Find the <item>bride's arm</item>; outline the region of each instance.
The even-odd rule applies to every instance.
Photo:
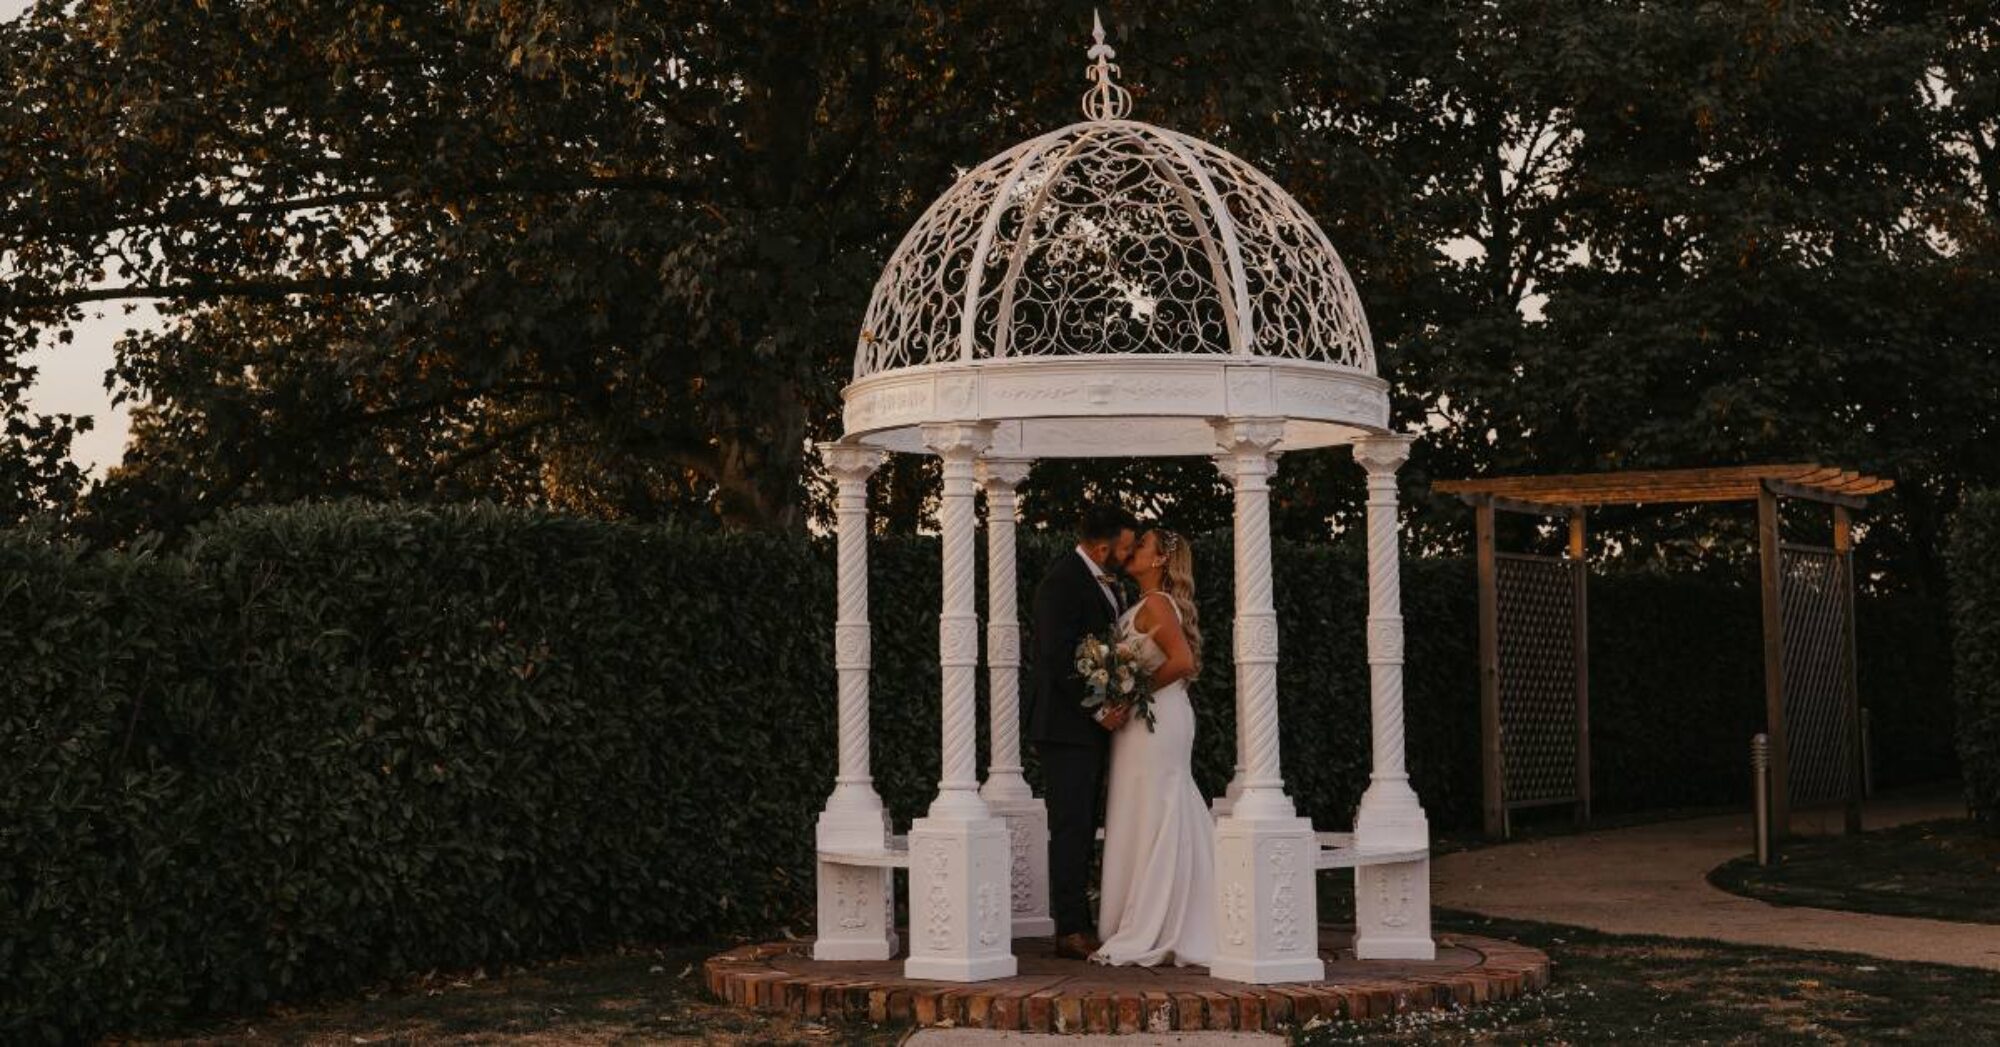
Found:
[[[1140,630],[1150,634],[1163,653],[1165,659],[1152,675],[1152,687],[1156,690],[1192,676],[1195,670],[1193,653],[1171,604],[1171,598],[1163,593],[1155,593],[1147,596],[1134,622]]]

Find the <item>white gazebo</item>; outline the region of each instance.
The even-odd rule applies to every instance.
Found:
[[[1357,955],[1364,959],[1431,959],[1427,818],[1405,775],[1396,475],[1411,440],[1390,432],[1387,383],[1377,376],[1369,329],[1350,276],[1320,228],[1292,197],[1244,161],[1210,144],[1128,117],[1132,103],[1097,25],[1082,121],[1025,142],[965,173],[906,234],[878,282],[861,331],[852,382],[845,390],[845,437],[820,449],[837,483],[839,774],[818,826],[818,959],[882,959],[895,956],[894,872],[910,875],[908,977],[969,982],[1014,975],[1013,938],[1049,934],[1046,809],[1021,776],[1018,705],[1021,646],[1014,579],[1015,491],[1036,458],[1208,455],[1234,487],[1236,772],[1215,818],[1220,949],[1212,975],[1250,983],[1321,980],[1314,873],[1323,869],[1355,870]],[[1268,485],[1279,455],[1347,444],[1366,473],[1373,772],[1351,832],[1320,832],[1294,809],[1281,776]],[[928,813],[898,837],[870,780],[866,482],[887,453],[930,453],[942,458],[942,777]],[[975,491],[989,496],[986,664],[990,677],[991,767],[978,779],[976,682],[981,650],[975,594]]]

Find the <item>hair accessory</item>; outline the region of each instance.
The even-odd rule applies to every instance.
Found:
[[[1171,555],[1177,550],[1180,543],[1180,537],[1173,531],[1162,529],[1161,534],[1161,544],[1165,553]]]

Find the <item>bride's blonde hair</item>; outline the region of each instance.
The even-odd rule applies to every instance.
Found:
[[[1155,534],[1164,560],[1161,586],[1180,612],[1182,630],[1188,642],[1195,664],[1193,676],[1199,676],[1202,664],[1202,641],[1195,598],[1196,594],[1191,543],[1183,536],[1162,526],[1150,529]]]

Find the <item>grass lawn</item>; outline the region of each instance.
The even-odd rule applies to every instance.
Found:
[[[1362,1023],[1329,1023],[1296,1032],[1300,1044],[1467,1043],[1479,1044],[1874,1041],[2000,1043],[2000,975],[1968,969],[1859,960],[1855,957],[1721,944],[1606,935],[1578,929],[1442,914],[1438,928],[1515,939],[1547,950],[1555,961],[1553,987],[1535,997],[1467,1011],[1414,1015]],[[585,1044],[683,1042],[754,1044],[894,1044],[907,1032],[901,1028],[813,1022],[741,1011],[706,999],[699,983],[699,963],[720,944],[637,950],[550,964],[485,980],[444,979],[321,1008],[295,1010],[228,1024],[179,1043],[458,1044],[480,1043]]]
[[[1917,823],[1855,835],[1805,838],[1784,844],[1769,867],[1758,867],[1752,858],[1737,859],[1716,869],[1709,878],[1718,888],[1777,904],[1971,922],[2000,924],[2000,834],[1963,819]]]

